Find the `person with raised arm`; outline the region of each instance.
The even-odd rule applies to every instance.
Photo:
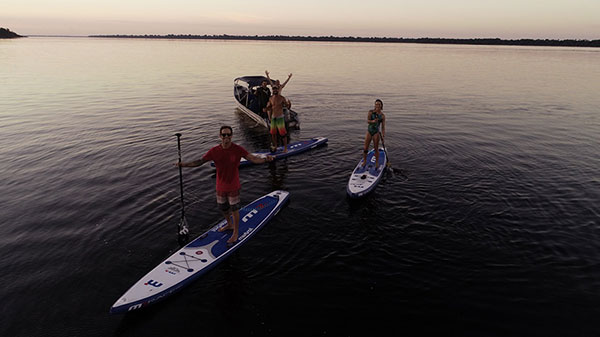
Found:
[[[285,125],[284,109],[284,104],[288,109],[291,108],[291,102],[280,94],[280,88],[276,85],[272,87],[273,94],[270,98],[265,110],[268,114],[270,121],[270,132],[272,139],[272,153],[277,146],[277,134],[279,133],[283,140],[285,154],[287,151],[287,133]]]
[[[220,233],[227,230],[233,230],[232,235],[227,242],[231,244],[237,241],[239,235],[238,231],[239,227],[240,190],[241,186],[239,179],[239,170],[240,160],[242,157],[256,164],[272,161],[273,157],[268,155],[264,158],[249,153],[242,147],[232,142],[232,138],[233,132],[231,126],[221,126],[219,133],[221,143],[211,149],[200,159],[194,161],[177,163],[174,165],[182,167],[198,167],[209,161],[213,161],[217,170],[216,179],[216,197],[218,206],[226,220],[227,224],[219,229]]]
[[[277,86],[279,89],[279,93],[281,94],[283,89],[287,83],[288,83],[292,76],[292,73],[289,74],[287,79],[282,85],[279,80],[271,80],[270,76],[269,78],[269,73],[266,69],[265,72],[265,73],[271,87]]]

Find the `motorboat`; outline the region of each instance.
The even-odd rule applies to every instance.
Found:
[[[258,98],[255,94],[256,90],[260,86],[263,81],[269,82],[267,78],[263,76],[245,76],[234,79],[234,97],[238,108],[258,124],[268,129],[270,124],[269,122],[267,113],[263,112],[261,106],[260,108]],[[284,107],[284,113],[286,129],[300,129],[298,114],[288,107]]]

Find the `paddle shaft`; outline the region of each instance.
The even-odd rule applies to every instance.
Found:
[[[185,216],[184,203],[183,186],[182,169],[182,168],[179,164],[179,170],[180,190],[181,205],[182,215],[182,220]],[[179,133],[174,134],[177,136],[178,152],[179,159],[178,161],[180,165],[182,161],[181,158],[181,149],[180,140],[181,134]]]

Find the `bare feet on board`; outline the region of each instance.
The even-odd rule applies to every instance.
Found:
[[[227,225],[220,227],[218,230],[218,232],[222,232],[233,229],[231,225]]]

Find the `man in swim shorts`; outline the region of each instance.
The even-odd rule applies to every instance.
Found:
[[[176,166],[187,167],[197,167],[209,161],[213,161],[217,170],[216,179],[216,197],[218,206],[227,221],[227,225],[219,229],[220,232],[228,230],[233,230],[232,237],[226,242],[233,243],[238,240],[240,197],[239,164],[242,157],[256,164],[274,160],[272,156],[260,157],[247,152],[244,148],[232,142],[232,128],[229,126],[222,126],[219,133],[221,140],[220,144],[212,148],[200,159],[195,161],[184,163],[176,163]]]
[[[284,148],[284,152],[287,152],[287,141],[285,125],[285,119],[283,111],[284,105],[286,105],[288,109],[291,108],[291,102],[279,93],[279,86],[272,86],[273,94],[270,98],[267,107],[264,109],[268,112],[270,120],[270,133],[272,137],[272,142],[274,147],[277,147],[277,133],[283,138]]]

